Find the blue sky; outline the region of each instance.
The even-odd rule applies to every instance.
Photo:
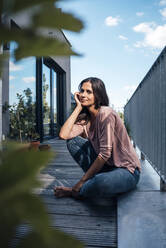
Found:
[[[79,34],[64,31],[74,50],[84,55],[80,57],[71,56],[71,88],[73,93],[77,91],[77,87],[80,81],[85,78],[91,76],[95,76],[101,78],[105,83],[108,94],[110,99],[110,103],[118,110],[123,107],[152,65],[166,44],[166,0],[120,0],[73,0],[65,1],[60,6],[65,11],[71,12],[76,16],[81,18],[85,24],[84,30]]]

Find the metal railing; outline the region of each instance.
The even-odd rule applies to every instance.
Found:
[[[131,134],[132,139],[137,146],[158,173],[159,174],[164,185],[166,185],[166,47],[165,47],[151,68],[137,88],[136,90],[124,108],[124,112],[125,120],[129,127]]]

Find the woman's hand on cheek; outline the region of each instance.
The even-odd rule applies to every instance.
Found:
[[[74,96],[77,106],[83,107],[82,106],[80,100],[80,93],[79,92],[75,92]]]

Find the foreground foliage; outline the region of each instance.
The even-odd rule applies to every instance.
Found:
[[[46,165],[51,155],[48,151],[28,151],[27,146],[10,143],[1,145],[0,154],[0,247],[6,248],[15,241],[15,247],[20,248],[38,247],[43,248],[82,247],[82,244],[63,232],[50,228],[50,222],[48,216],[42,203],[38,197],[32,193],[32,189],[40,185],[36,179],[36,175],[43,166]],[[15,60],[19,60],[23,58],[32,56],[39,57],[74,55],[77,55],[66,42],[61,41],[55,37],[50,37],[43,35],[44,31],[49,29],[56,30],[62,29],[75,32],[80,32],[83,28],[83,22],[70,13],[65,13],[56,6],[62,0],[0,0],[0,48],[12,41],[17,42],[17,48],[14,53]],[[29,26],[19,29],[11,29],[6,23],[6,17],[18,15],[22,12],[26,14],[30,9]],[[17,233],[19,226],[27,222],[30,228],[21,239],[17,239]],[[3,64],[9,53],[0,51],[0,77],[3,70]],[[21,96],[18,96],[21,102]]]
[[[16,42],[18,46],[14,54],[15,59],[19,60],[26,57],[33,56],[39,57],[46,56],[58,56],[73,55],[77,55],[77,54],[66,41],[59,40],[57,37],[50,37],[42,34],[47,30],[57,30],[62,29],[74,32],[80,32],[83,28],[83,22],[72,14],[64,12],[60,9],[59,9],[57,5],[62,0],[23,0],[0,0],[0,46],[12,41]],[[29,20],[28,18],[29,25],[23,28],[19,29],[11,29],[6,23],[6,17],[13,17],[20,14],[21,12],[26,14],[29,13]],[[0,54],[0,69],[5,56],[5,54]]]
[[[13,144],[15,143],[6,144],[1,147],[0,158],[0,228],[0,247],[6,248],[15,241],[15,247],[19,248],[34,247],[46,248],[77,247],[79,248],[84,247],[77,241],[60,231],[50,228],[50,221],[43,204],[38,196],[32,193],[32,189],[40,185],[38,180],[35,178],[40,169],[44,167],[52,156],[52,153],[48,151],[41,151],[28,150],[27,145]],[[17,239],[16,232],[20,225],[27,223],[30,228],[21,239]]]

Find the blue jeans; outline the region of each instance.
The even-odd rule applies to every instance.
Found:
[[[140,174],[138,169],[135,170],[134,175],[125,168],[112,167],[105,164],[101,170],[93,177],[86,181],[83,185],[80,190],[80,196],[85,197],[94,197],[98,196],[103,197],[112,197],[118,194],[122,193],[127,192],[135,188],[139,180]],[[75,137],[75,138],[67,140],[67,146],[69,151],[71,155],[83,170],[85,172],[88,170],[97,157],[97,155],[94,149],[89,141],[79,136]]]

